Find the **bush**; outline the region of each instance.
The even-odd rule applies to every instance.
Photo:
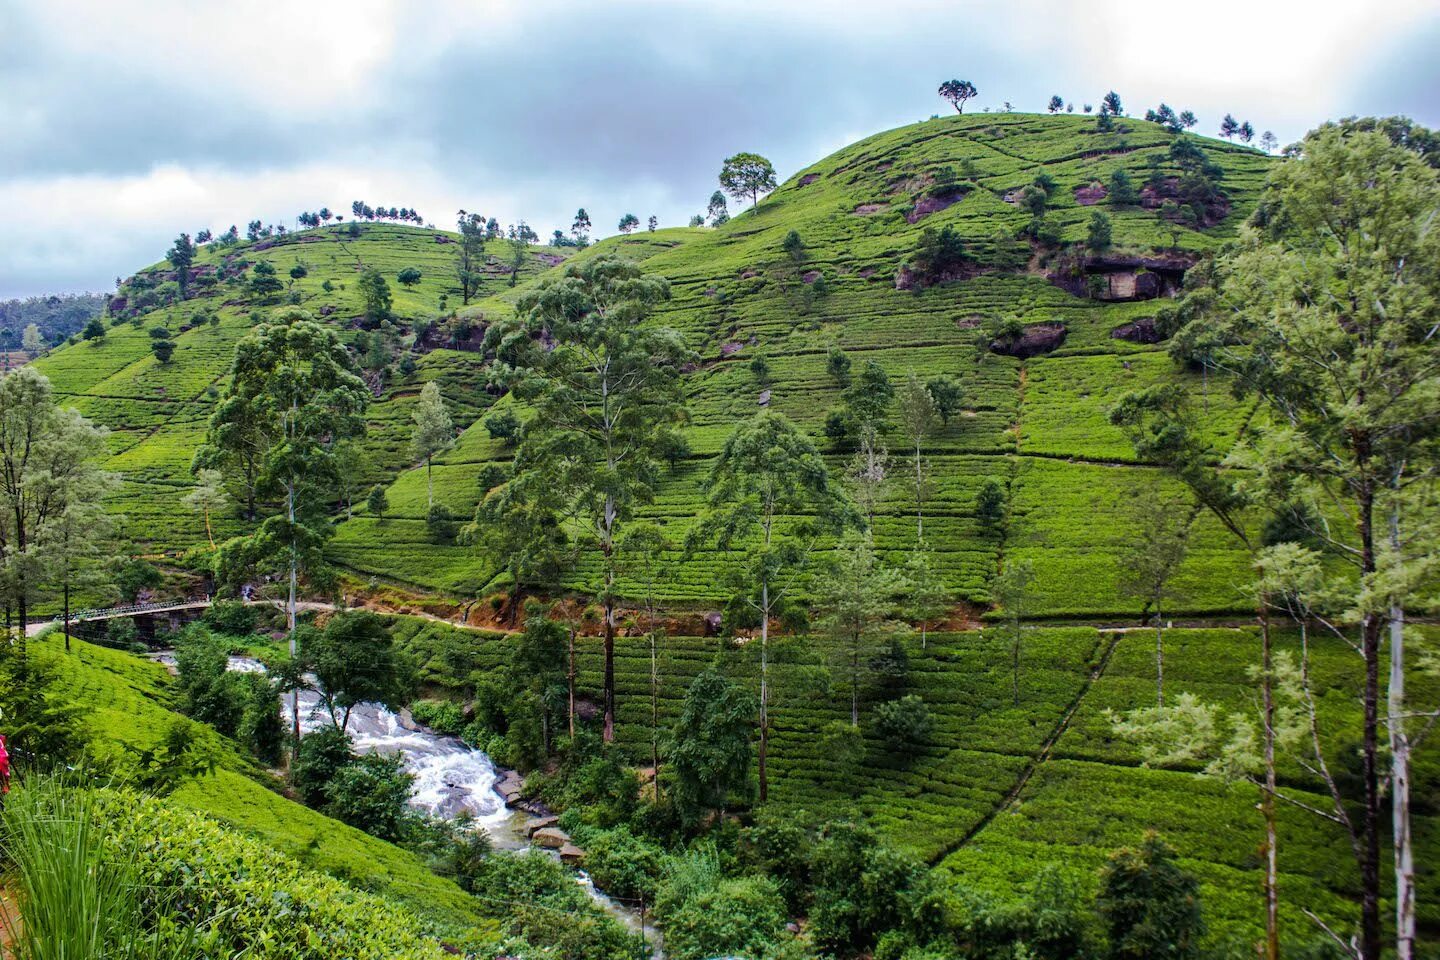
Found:
[[[227,600],[217,600],[203,613],[202,622],[216,632],[234,637],[244,637],[253,633],[259,621],[259,612],[252,606],[239,601]]]
[[[292,772],[293,782],[304,803],[313,808],[322,808],[327,800],[327,788],[338,772],[356,760],[349,737],[336,727],[325,726],[301,737],[297,761]]]
[[[787,920],[784,900],[774,882],[768,878],[752,876],[728,879],[690,899],[668,917],[665,927],[666,954],[676,960],[699,960],[724,955],[755,957],[772,956],[782,938]]]
[[[407,287],[412,287],[420,282],[422,278],[422,273],[418,268],[412,267],[407,267],[400,270],[397,275],[397,279],[399,283]]]
[[[891,750],[908,755],[916,753],[929,743],[933,734],[933,721],[929,708],[919,696],[912,694],[879,704],[876,710],[876,728]]]
[[[435,701],[425,700],[414,703],[411,707],[411,714],[414,720],[442,734],[453,736],[459,735],[465,727],[466,723],[463,710],[460,705],[452,701]]]
[[[408,806],[414,776],[404,772],[402,757],[367,754],[339,768],[323,789],[327,800],[324,810],[327,814],[378,838],[394,842],[402,838],[411,815]]]
[[[519,432],[520,422],[514,413],[507,409],[493,412],[484,418],[484,424],[491,438],[508,443],[515,440]]]
[[[611,830],[596,832],[585,838],[585,868],[597,884],[609,894],[631,900],[644,899],[653,904],[665,858],[664,851],[653,842],[637,837],[623,826]]]
[[[431,543],[438,545],[450,545],[454,543],[458,534],[459,526],[452,513],[447,507],[437,502],[429,509],[426,519],[427,533]]]

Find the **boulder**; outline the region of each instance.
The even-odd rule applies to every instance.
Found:
[[[1051,352],[1063,344],[1067,334],[1067,328],[1061,323],[1044,323],[1026,326],[1019,337],[998,339],[991,342],[990,350],[995,353],[1020,358],[1028,358]]]
[[[500,794],[507,804],[512,804],[520,797],[524,787],[524,778],[515,771],[506,771],[495,786],[496,791]]]
[[[535,817],[526,821],[522,828],[525,836],[528,838],[532,837],[538,830],[555,826],[558,822],[558,816],[550,815],[552,816]]]
[[[531,834],[530,839],[537,845],[549,849],[559,850],[570,842],[570,837],[566,832],[556,827],[551,826],[538,829]]]
[[[1124,340],[1141,344],[1152,344],[1159,343],[1162,338],[1153,318],[1142,318],[1114,329],[1110,333],[1111,338]]]
[[[585,851],[572,843],[567,842],[559,848],[559,856],[562,862],[571,865],[577,864],[585,857]]]

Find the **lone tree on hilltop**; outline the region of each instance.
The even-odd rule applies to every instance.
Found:
[[[634,230],[639,226],[640,222],[637,216],[631,213],[627,213],[620,218],[618,225],[619,231],[623,234],[628,234]]]
[[[958,114],[963,114],[964,102],[977,96],[978,92],[974,84],[969,81],[952,79],[944,82],[938,87],[938,94],[954,106]]]
[[[653,214],[649,216],[647,223],[647,228],[649,232],[654,232],[658,226],[658,217]]]
[[[1249,121],[1245,121],[1240,126],[1238,132],[1239,139],[1244,143],[1248,144],[1254,139],[1254,129],[1252,125]]]
[[[588,232],[592,226],[591,220],[586,210],[582,207],[578,209],[572,223],[571,234],[577,246],[585,246],[588,242]]]
[[[457,227],[461,237],[459,256],[456,269],[462,292],[462,305],[468,305],[469,299],[478,289],[483,276],[482,267],[485,244],[487,239],[486,220],[481,214],[469,213],[462,209],[457,214]]]
[[[1232,115],[1227,113],[1222,120],[1219,130],[1219,135],[1228,140],[1232,140],[1240,130],[1240,125]]]
[[[1054,95],[1049,100],[1047,108],[1049,113],[1055,114],[1064,109],[1064,101],[1060,96]]]
[[[1123,109],[1121,99],[1115,91],[1111,90],[1103,97],[1101,106],[1102,112],[1107,112],[1113,116],[1119,116],[1123,115]]]
[[[752,206],[758,203],[759,194],[774,190],[777,185],[775,172],[769,160],[755,153],[741,152],[726,159],[719,175],[720,186],[735,199],[751,198]]]
[[[194,259],[196,249],[188,233],[181,233],[166,254],[167,259],[175,269],[176,279],[181,299],[185,299],[189,278],[189,271]]]

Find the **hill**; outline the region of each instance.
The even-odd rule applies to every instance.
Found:
[[[993,114],[930,120],[867,138],[797,173],[760,204],[716,228],[672,228],[608,239],[584,249],[529,249],[515,287],[498,255],[473,302],[458,306],[455,237],[442,231],[367,224],[202,250],[196,261],[197,296],[178,301],[168,265],[144,269],[120,289],[104,340],[74,343],[37,362],[63,396],[113,430],[111,467],[125,476],[115,503],[138,550],[181,553],[203,541],[201,521],[180,506],[193,481],[188,468],[234,349],[261,305],[245,277],[263,260],[283,279],[298,265],[305,273],[279,294],[333,325],[364,355],[375,351],[355,281],[370,266],[392,279],[397,318],[372,372],[371,430],[352,475],[352,494],[385,483],[390,507],[383,518],[345,504],[331,554],[354,578],[462,603],[502,590],[496,566],[468,546],[433,544],[426,524],[426,471],[414,468],[408,448],[410,406],[424,382],[439,382],[461,435],[433,469],[437,498],[461,518],[473,515],[488,464],[503,465],[513,453],[482,419],[515,401],[490,390],[481,331],[512,312],[517,296],[570,262],[618,252],[669,280],[673,294],[653,319],[679,331],[700,359],[686,377],[688,455],[677,459],[645,513],[680,543],[700,508],[700,484],[728,432],[762,406],[786,414],[820,442],[836,472],[850,457],[825,434],[845,389],[830,360],[840,350],[856,374],[872,360],[891,378],[949,376],[961,385],[961,408],[924,448],[937,485],[924,521],[953,605],[951,627],[983,623],[998,565],[1028,559],[1037,573],[1032,618],[1046,622],[1025,636],[1020,704],[1009,697],[1008,640],[993,630],[945,630],[909,653],[912,682],[936,714],[936,738],[915,760],[896,758],[867,726],[862,761],[848,769],[822,736],[848,710],[778,669],[772,762],[776,805],[790,814],[861,811],[894,843],[945,869],[957,884],[1003,897],[1027,886],[1048,864],[1091,886],[1102,857],[1157,826],[1201,879],[1215,943],[1254,935],[1261,926],[1259,824],[1253,788],[1197,776],[1198,769],[1148,770],[1136,746],[1117,741],[1105,714],[1153,702],[1148,640],[1115,624],[1135,622],[1141,604],[1120,589],[1120,559],[1149,503],[1184,499],[1162,470],[1137,458],[1106,412],[1123,393],[1148,384],[1177,383],[1204,409],[1207,440],[1225,451],[1253,414],[1202,371],[1180,369],[1167,354],[1156,318],[1188,269],[1235,234],[1253,210],[1271,160],[1262,153],[1126,119],[1102,134],[1091,118]],[[1249,704],[1255,632],[1233,621],[1250,613],[1248,558],[1206,513],[1197,512],[1170,608],[1200,625],[1172,632],[1168,688],[1241,708]],[[1301,904],[1336,922],[1353,918],[1355,882],[1339,833],[1286,809],[1280,840],[1287,929],[1306,930]],[[422,666],[429,693],[467,701],[497,672],[495,638],[412,622],[401,638]],[[730,554],[668,555],[659,598],[670,613],[718,610]],[[638,759],[649,754],[648,652],[637,638],[621,639],[619,743]],[[673,717],[687,684],[718,652],[691,615],[664,645],[661,718]],[[1338,736],[1355,730],[1357,677],[1342,643],[1315,642],[1317,689]],[[900,560],[916,542],[912,498],[894,482],[873,522],[877,547]],[[982,523],[976,501],[992,477],[1005,493],[1004,523]],[[581,695],[596,697],[599,650],[581,641]],[[557,589],[593,596],[595,569],[582,561]],[[150,330],[163,325],[177,346],[168,363],[152,354]],[[1095,213],[1109,216],[1111,243],[1086,247]],[[1319,788],[1298,766],[1284,772],[1299,797]],[[1135,203],[1112,202],[1117,170],[1134,183]],[[1422,885],[1422,922],[1440,923],[1434,889]],[[750,681],[753,657],[740,646],[728,668]],[[231,510],[216,534],[240,533],[247,525]],[[1434,823],[1420,822],[1421,850],[1434,850]],[[393,282],[411,265],[423,275],[412,288]],[[897,474],[904,444],[890,436]],[[1433,784],[1433,757],[1418,779]]]

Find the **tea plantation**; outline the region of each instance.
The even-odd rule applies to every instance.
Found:
[[[1171,587],[1166,688],[1253,713],[1255,640],[1248,553],[1162,469],[1139,458],[1107,413],[1125,392],[1165,382],[1182,386],[1202,413],[1202,432],[1217,462],[1256,415],[1220,378],[1176,365],[1153,324],[1186,269],[1236,235],[1254,209],[1272,159],[1263,153],[1125,118],[1103,133],[1092,118],[1004,113],[938,118],[873,135],[797,172],[764,200],[717,227],[668,228],[605,239],[588,247],[529,247],[513,280],[505,242],[492,239],[479,291],[466,305],[455,273],[460,238],[446,230],[370,223],[319,228],[251,243],[201,246],[195,265],[216,279],[190,300],[173,300],[170,266],[162,261],[121,285],[104,338],[76,341],[35,362],[64,400],[111,430],[109,467],[124,480],[111,503],[135,552],[175,557],[205,542],[204,520],[182,503],[196,482],[190,467],[239,339],[284,299],[334,326],[359,352],[390,351],[370,372],[369,425],[328,550],[353,590],[385,586],[459,605],[498,596],[507,586],[494,559],[463,543],[437,543],[427,522],[427,470],[410,454],[411,411],[424,384],[438,382],[458,434],[429,470],[436,500],[464,522],[474,515],[489,465],[508,463],[515,450],[484,423],[491,411],[528,412],[492,382],[482,334],[541,279],[584,259],[617,252],[668,280],[671,294],[650,321],[677,330],[695,357],[684,378],[687,453],[668,465],[655,499],[639,508],[670,540],[653,597],[683,624],[722,607],[739,552],[679,549],[704,509],[703,481],[728,434],[761,408],[782,412],[814,439],[837,475],[851,456],[825,433],[850,379],[876,363],[893,382],[949,376],[961,386],[960,409],[923,442],[932,483],[923,523],[952,607],[943,630],[906,639],[907,685],[934,713],[934,736],[914,757],[898,756],[868,725],[859,755],[837,749],[830,732],[850,719],[844,669],[816,681],[825,643],[805,635],[779,639],[772,682],[771,801],[788,812],[864,815],[891,842],[967,888],[1005,898],[1052,864],[1090,892],[1109,853],[1158,829],[1199,879],[1213,942],[1252,940],[1262,932],[1262,822],[1254,786],[1145,764],[1137,746],[1117,740],[1106,714],[1154,703],[1154,634],[1135,628],[1142,604],[1122,589],[1121,562],[1140,520],[1155,501],[1191,516],[1189,548]],[[330,873],[384,873],[381,892],[405,903],[425,901],[456,927],[477,922],[447,883],[265,789],[238,759],[176,797]],[[1341,925],[1356,918],[1354,865],[1341,830],[1282,804],[1278,847],[1285,926],[1309,930],[1301,906]],[[400,617],[393,632],[416,664],[426,694],[468,702],[508,658],[509,636]],[[134,719],[164,708],[155,675],[119,654],[85,648],[75,682],[90,685],[116,743],[141,735]],[[674,721],[690,681],[717,658],[727,675],[758,686],[753,645],[670,635],[660,649],[661,725]],[[651,732],[649,646],[637,627],[617,643],[617,741],[634,762],[648,763]],[[889,479],[872,526],[880,557],[901,563],[917,542],[906,440],[889,432]],[[1316,687],[1329,732],[1358,730],[1359,661],[1342,641],[1312,637]],[[1010,636],[991,622],[993,580],[1001,562],[1030,561],[1036,577],[1020,654],[1018,703],[1011,695]],[[1197,145],[1222,172],[1210,217],[1185,224],[1162,206],[1180,173],[1171,150],[1176,140]],[[1043,224],[1054,240],[1080,245],[1097,210],[1111,218],[1113,245],[1086,255],[1016,238],[1033,221],[1020,192],[1038,181],[1048,185]],[[1416,799],[1422,927],[1440,930],[1440,895],[1432,871],[1440,841],[1433,795]],[[920,275],[915,254],[927,231],[951,230],[967,251],[964,267],[939,278]],[[372,267],[388,279],[395,302],[386,344],[366,316],[358,278]],[[580,696],[600,701],[601,645],[589,636],[579,642]],[[556,593],[593,597],[600,568],[582,555]],[[1119,169],[1145,190],[1134,205],[1109,203],[1103,187]],[[1320,781],[1293,763],[1282,771],[1286,786],[1324,806]],[[976,500],[992,479],[1005,491],[1003,519],[984,523]],[[289,285],[261,298],[246,273],[265,262]],[[247,529],[235,503],[215,518],[217,540]],[[1414,679],[1409,696],[1433,701],[1440,684],[1432,675]],[[362,506],[371,485],[382,484],[389,505],[381,516]],[[1428,744],[1416,781],[1435,784],[1437,759]],[[642,585],[622,577],[624,607],[639,608]],[[176,347],[165,362],[151,348],[159,326]],[[1331,755],[1355,753],[1337,732]],[[398,273],[413,266],[422,277],[405,286]],[[1438,634],[1414,642],[1433,654]]]

